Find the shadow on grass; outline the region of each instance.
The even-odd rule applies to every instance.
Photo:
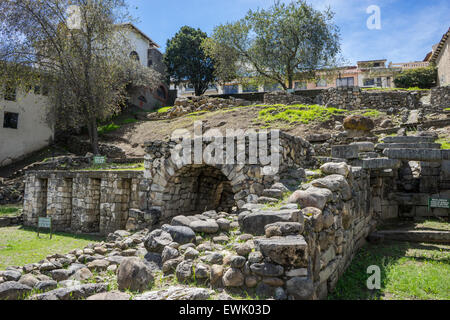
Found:
[[[437,245],[402,242],[396,242],[393,241],[380,244],[369,244],[359,250],[348,268],[338,282],[334,292],[328,296],[328,300],[380,300],[390,294],[385,291],[389,281],[387,275],[388,271],[395,267],[401,258],[407,258],[411,259],[411,263],[418,264],[424,262],[442,262],[446,264],[450,264],[450,256],[443,254],[443,250],[441,246]],[[367,287],[367,281],[370,276],[367,272],[367,268],[374,265],[380,267],[381,271],[381,290],[369,290]],[[416,252],[416,250],[427,250],[418,255],[411,255],[411,252]]]

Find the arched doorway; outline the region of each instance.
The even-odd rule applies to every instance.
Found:
[[[182,168],[176,172],[176,174],[169,179],[164,191],[165,200],[162,209],[165,217],[171,217],[179,215],[193,215],[202,213],[211,210],[230,212],[235,204],[234,195],[230,181],[227,178],[220,170],[214,167],[206,165],[190,165]]]

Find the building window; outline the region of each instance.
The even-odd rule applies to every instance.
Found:
[[[4,128],[17,129],[18,127],[18,118],[19,114],[18,113],[6,112],[4,114],[4,119],[3,126]]]
[[[352,77],[347,77],[345,78],[340,78],[336,80],[336,83],[337,87],[353,87],[354,85],[354,78]]]
[[[136,51],[132,51],[130,54],[130,58],[134,59],[132,60],[140,61],[140,58],[137,52]]]
[[[295,84],[294,88],[298,90],[305,90],[307,89],[307,85],[306,82],[295,82]]]
[[[316,82],[316,87],[327,87],[327,81],[325,79],[321,79]]]
[[[377,87],[382,87],[382,78],[377,78]]]
[[[236,94],[238,93],[239,89],[238,85],[225,85],[224,88],[224,94]]]
[[[4,99],[8,101],[16,101],[16,87],[8,85],[6,85],[4,93]]]
[[[364,79],[363,81],[363,85],[366,86],[374,86],[375,84],[375,79]]]
[[[153,62],[150,58],[148,61],[148,67],[151,67],[153,64]]]
[[[277,83],[278,84],[273,84],[265,85],[264,87],[264,91],[266,92],[279,91],[283,90],[282,86],[281,85]]]

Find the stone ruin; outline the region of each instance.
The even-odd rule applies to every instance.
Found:
[[[213,287],[255,289],[258,296],[280,299],[325,299],[333,289],[359,249],[375,231],[378,224],[386,219],[404,217],[444,216],[449,214],[443,209],[428,210],[428,197],[450,198],[450,150],[440,150],[433,136],[388,137],[378,144],[366,141],[331,147],[331,156],[315,157],[313,146],[301,138],[280,133],[280,171],[274,176],[261,174],[265,168],[260,165],[215,165],[204,159],[199,164],[187,164],[173,159],[172,154],[181,154],[176,141],[154,141],[146,144],[145,172],[59,172],[37,171],[27,173],[24,209],[24,225],[35,227],[39,216],[52,216],[56,230],[69,230],[86,233],[96,232],[104,235],[123,229],[138,231],[136,243],[142,243],[148,253],[145,259],[157,260],[164,274],[174,273],[180,282],[190,281],[194,273]],[[234,243],[232,252],[225,248],[229,240],[228,232],[235,232],[244,243]],[[233,159],[241,152],[249,153],[249,143],[244,150],[234,148]],[[212,236],[213,242],[204,242],[199,234]],[[152,292],[139,298],[160,297],[158,293]],[[212,142],[201,140],[203,151]],[[116,248],[123,245],[117,241],[107,246]],[[267,155],[274,149],[268,144]],[[287,191],[291,194],[288,200],[284,198]],[[320,167],[320,173],[309,170]],[[75,257],[86,257],[82,252]],[[239,136],[232,139],[236,145]],[[199,252],[206,253],[199,258]]]

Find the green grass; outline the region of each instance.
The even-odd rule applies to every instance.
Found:
[[[291,124],[294,123],[299,123],[308,124],[314,121],[323,122],[329,120],[334,115],[339,115],[343,114],[347,111],[345,110],[334,108],[327,108],[323,106],[315,105],[294,105],[290,106],[280,105],[276,105],[272,106],[268,106],[259,112],[259,121],[269,124],[276,122],[282,122]]]
[[[365,117],[374,118],[378,118],[385,114],[375,109],[366,109],[364,110],[359,110],[350,112],[351,114],[360,115]]]
[[[26,264],[38,262],[43,259],[48,255],[57,253],[66,254],[74,249],[82,248],[89,244],[98,241],[102,240],[97,237],[84,235],[76,235],[65,233],[59,233],[53,234],[53,237],[50,241],[48,233],[41,232],[41,237],[37,238],[37,233],[34,229],[19,227],[8,227],[4,228],[0,228],[0,270],[4,270],[7,266],[22,266]]]
[[[159,113],[166,113],[170,111],[173,107],[164,107],[159,109],[156,111]]]
[[[409,88],[362,88],[362,90],[367,91],[397,91],[401,90],[412,91],[429,91],[432,89],[422,89],[418,87],[411,87]]]
[[[293,191],[288,191],[284,193],[283,192],[283,197],[278,202],[274,203],[272,203],[265,205],[265,209],[277,209],[281,207],[287,203],[287,201],[293,193]]]
[[[6,205],[4,206],[0,206],[0,216],[5,215],[17,215],[21,209],[22,208],[18,206],[14,206]]]
[[[115,131],[120,128],[120,125],[117,125],[113,123],[110,124],[98,127],[98,134],[101,135],[111,132]]]
[[[450,247],[430,244],[413,244],[402,242],[393,242],[376,245],[368,245],[360,250],[351,264],[339,281],[335,290],[328,298],[331,300],[450,300]],[[368,290],[366,284],[368,277],[367,268],[373,265],[379,266],[381,270],[381,290]]]
[[[443,138],[438,140],[435,142],[441,144],[441,149],[445,150],[449,150],[450,148],[450,140]]]
[[[85,168],[79,171],[144,171],[144,164],[145,163],[142,162],[138,163],[130,163],[124,164],[112,163],[98,164],[94,164],[87,168]]]

